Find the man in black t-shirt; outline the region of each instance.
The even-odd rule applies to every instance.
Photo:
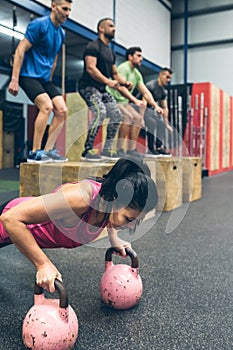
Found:
[[[82,159],[89,161],[100,161],[102,156],[104,158],[117,158],[111,151],[112,144],[120,123],[122,119],[122,115],[115,100],[105,89],[106,85],[114,89],[119,89],[119,86],[125,86],[126,90],[130,87],[130,83],[127,83],[126,80],[118,75],[115,63],[115,56],[109,45],[115,34],[115,26],[111,18],[105,18],[100,20],[97,26],[98,34],[98,38],[88,44],[83,55],[84,63],[84,70],[81,78],[79,82],[79,92],[81,96],[85,101],[88,107],[93,114],[94,118],[90,124],[85,144],[85,148],[82,154]],[[110,119],[107,129],[107,135],[101,156],[92,151],[96,136],[101,125],[106,117]]]
[[[152,94],[154,99],[163,110],[163,115],[157,114],[152,106],[148,105],[144,115],[145,125],[147,129],[147,133],[148,149],[149,154],[157,156],[172,156],[166,149],[164,144],[165,134],[166,127],[169,132],[172,132],[173,130],[168,121],[168,112],[169,114],[167,103],[167,91],[165,88],[171,80],[172,74],[172,70],[166,67],[161,69],[157,80],[152,80],[146,83],[146,86]],[[156,132],[156,142],[155,139],[155,130]]]

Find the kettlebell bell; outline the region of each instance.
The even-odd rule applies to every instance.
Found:
[[[59,299],[50,298],[45,298],[43,289],[35,283],[34,292],[34,305],[29,310],[23,322],[22,331],[22,337],[24,345],[27,349],[40,350],[64,350],[71,349],[75,343],[78,335],[78,320],[75,312],[72,307],[68,303],[68,299],[67,292],[62,282],[56,279],[54,284],[59,295]]]
[[[139,301],[142,295],[143,289],[142,281],[139,272],[139,265],[137,255],[135,251],[129,248],[126,248],[126,253],[131,259],[131,266],[124,264],[118,264],[114,265],[112,261],[112,254],[117,251],[114,247],[110,247],[106,252],[105,257],[105,271],[101,279],[100,286],[100,293],[103,301],[107,305],[115,309],[127,309],[131,308],[136,305]]]

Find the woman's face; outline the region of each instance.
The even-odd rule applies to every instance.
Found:
[[[138,220],[142,220],[144,218],[144,214],[142,214],[139,210],[130,208],[122,208],[118,209],[114,208],[113,209],[109,217],[109,223],[113,228],[118,229],[123,229],[127,228],[134,229],[135,226]]]

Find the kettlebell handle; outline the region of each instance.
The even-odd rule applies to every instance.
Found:
[[[66,289],[64,285],[60,280],[56,279],[55,280],[54,282],[55,288],[58,292],[59,296],[59,307],[62,308],[67,308],[69,304],[68,299],[68,295]],[[43,294],[43,289],[44,288],[40,287],[36,282],[34,288],[34,293],[35,295],[39,295]]]
[[[139,267],[139,263],[138,259],[137,254],[134,250],[130,248],[126,248],[126,253],[131,259],[131,267],[133,268],[137,268]],[[107,249],[105,256],[105,261],[108,262],[112,261],[112,255],[115,251],[116,252],[120,253],[119,252],[115,247],[111,247]]]

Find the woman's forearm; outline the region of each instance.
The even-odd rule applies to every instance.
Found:
[[[31,261],[37,269],[39,267],[49,260],[48,258],[39,246],[31,233],[27,228],[25,224],[16,220],[10,216],[8,218],[7,213],[1,216],[1,220],[4,228],[7,232],[9,237],[21,253]]]

